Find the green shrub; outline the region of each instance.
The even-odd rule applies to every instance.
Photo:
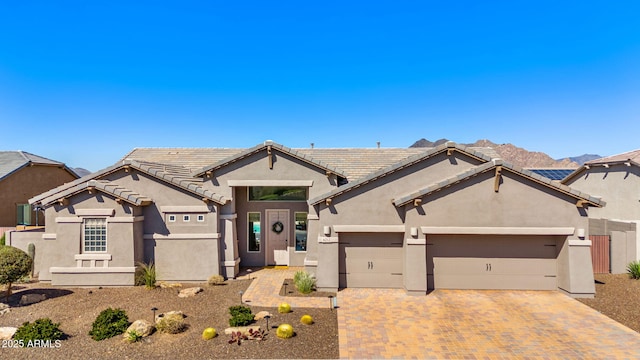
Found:
[[[185,331],[188,327],[188,326],[181,317],[165,317],[161,319],[156,323],[156,328],[159,332],[171,334],[176,334]]]
[[[17,330],[13,337],[16,340],[22,340],[25,342],[36,340],[49,340],[53,341],[57,340],[61,340],[64,334],[59,328],[60,323],[54,323],[48,318],[36,319],[33,323],[26,322],[20,327]]]
[[[135,282],[137,286],[144,286],[149,289],[152,289],[156,287],[156,269],[154,264],[151,262],[148,264],[142,263],[138,263],[136,267]]]
[[[231,318],[229,321],[230,326],[234,327],[241,326],[246,326],[251,324],[254,320],[254,316],[251,311],[250,307],[243,305],[238,305],[229,307],[229,311]]]
[[[135,330],[131,330],[127,332],[126,341],[130,343],[134,343],[139,341],[144,337]]]
[[[220,275],[213,275],[208,278],[208,283],[210,286],[219,285],[223,283],[224,281],[224,277]]]
[[[5,246],[6,242],[6,234],[3,234],[1,238],[0,236],[0,246]]]
[[[308,294],[312,292],[315,286],[316,281],[314,277],[307,273],[303,271],[297,271],[294,277],[294,281],[295,285],[299,292],[304,294]]]
[[[92,330],[88,333],[93,339],[97,341],[109,338],[124,333],[127,329],[129,325],[128,317],[123,309],[117,309],[107,308],[100,313],[92,325]]]
[[[640,279],[640,261],[633,261],[628,264],[627,268],[627,272],[628,272],[630,277],[634,279]]]
[[[8,285],[8,290],[6,294],[7,302],[11,292],[12,283],[13,283],[30,274],[33,261],[25,252],[17,248],[10,246],[2,246],[0,249],[0,284],[4,285]]]

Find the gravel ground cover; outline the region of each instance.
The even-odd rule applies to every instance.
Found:
[[[229,336],[223,334],[224,328],[228,327],[228,307],[240,303],[239,291],[245,291],[252,280],[231,280],[220,286],[209,286],[205,284],[184,284],[182,288],[200,285],[205,291],[191,298],[178,298],[177,293],[180,288],[147,290],[142,287],[135,287],[92,289],[60,289],[37,283],[15,285],[9,304],[15,307],[7,314],[0,316],[0,326],[18,326],[25,322],[47,317],[58,323],[68,338],[61,342],[60,348],[38,348],[0,349],[0,359],[120,359],[161,358],[192,359],[281,358],[339,358],[337,312],[326,309],[294,309],[290,314],[279,314],[276,308],[251,307],[254,313],[263,310],[271,312],[274,316],[269,321],[270,327],[282,323],[288,323],[294,326],[297,335],[287,340],[276,338],[274,328],[270,328],[265,341],[243,341],[241,345],[228,344]],[[123,342],[120,336],[98,342],[91,339],[88,334],[92,324],[99,312],[108,307],[126,309],[130,321],[154,318],[151,308],[157,307],[159,313],[175,310],[182,310],[187,316],[185,320],[190,327],[184,333],[173,335],[155,333],[141,342],[130,344]],[[577,300],[640,333],[640,281],[631,279],[627,275],[596,274],[596,298]],[[17,306],[21,296],[34,293],[47,294],[47,300],[39,303],[21,307]],[[205,327],[215,327],[219,334],[216,338],[208,341],[201,340],[201,334]],[[304,314],[310,314],[316,322],[309,326],[300,324],[299,319]],[[292,286],[288,286],[287,296],[300,296],[289,292]],[[266,322],[262,320],[256,323],[266,328]],[[331,295],[315,293],[315,297]]]
[[[622,324],[640,333],[640,280],[631,279],[627,274],[595,274],[596,284],[596,294],[594,299],[579,299],[579,301],[595,309],[601,313]]]
[[[59,348],[0,348],[0,358],[7,359],[190,359],[280,358],[339,358],[337,318],[337,312],[326,309],[295,309],[289,314],[279,314],[276,308],[251,307],[254,314],[262,310],[270,311],[274,316],[269,320],[269,327],[287,322],[294,327],[295,335],[292,339],[279,339],[274,328],[270,328],[264,341],[251,340],[243,341],[241,345],[227,343],[231,336],[224,335],[224,329],[229,327],[228,307],[240,304],[240,291],[245,291],[252,280],[230,280],[219,286],[209,286],[205,284],[183,284],[182,288],[200,286],[205,291],[190,298],[179,298],[177,294],[180,288],[159,288],[148,290],[142,287],[61,289],[38,283],[15,285],[9,304],[15,307],[7,314],[0,316],[0,326],[11,326],[18,327],[24,322],[49,316],[69,338],[62,341]],[[88,334],[95,319],[100,312],[108,307],[125,309],[131,322],[140,319],[153,320],[152,308],[158,308],[157,314],[172,311],[183,311],[186,316],[185,322],[190,326],[184,333],[174,335],[155,333],[139,342],[131,344],[124,342],[121,336],[95,342]],[[27,306],[17,306],[22,295],[30,293],[47,294],[47,300]],[[217,337],[208,341],[201,340],[202,331],[208,327],[214,327],[218,333]],[[316,322],[311,325],[300,324],[300,316],[310,314]],[[266,329],[266,320],[260,320],[256,324]]]

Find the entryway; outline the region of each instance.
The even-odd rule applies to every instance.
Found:
[[[289,239],[290,235],[289,218],[289,210],[277,209],[275,210],[265,210],[268,227],[265,229],[266,235],[266,261],[267,265],[289,265]]]

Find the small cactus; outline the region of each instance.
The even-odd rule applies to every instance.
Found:
[[[33,277],[34,275],[34,268],[35,250],[35,246],[33,243],[29,243],[28,246],[28,256],[32,259],[30,276]]]
[[[309,315],[303,315],[300,320],[302,324],[309,325],[313,324],[313,318]]]
[[[278,312],[281,313],[287,313],[291,312],[291,307],[288,303],[284,303],[279,304],[278,308]]]
[[[277,329],[276,335],[280,338],[290,338],[294,335],[294,331],[292,326],[288,324],[281,324]]]

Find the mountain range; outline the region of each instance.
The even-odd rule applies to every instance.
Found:
[[[474,147],[489,147],[495,150],[501,158],[518,166],[525,168],[577,168],[587,161],[603,157],[595,154],[586,154],[578,156],[561,159],[554,159],[545,153],[541,152],[532,152],[509,143],[507,144],[497,144],[486,139],[482,139],[470,144],[462,144],[462,145]],[[422,138],[409,147],[434,147],[446,143],[449,139],[440,139],[434,142]]]

